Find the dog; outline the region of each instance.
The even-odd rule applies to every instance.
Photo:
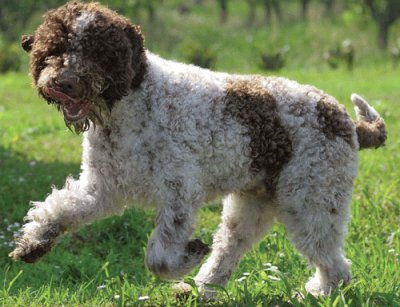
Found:
[[[66,126],[78,134],[83,133],[82,170],[78,179],[67,178],[64,188],[56,189],[42,202],[33,202],[15,249],[10,255],[13,259],[33,263],[50,251],[60,235],[75,231],[96,220],[120,213],[134,204],[157,208],[155,228],[148,242],[145,264],[151,272],[164,279],[177,279],[189,273],[211,249],[199,239],[192,238],[197,212],[206,201],[220,195],[224,196],[221,223],[214,237],[210,255],[195,278],[196,284],[205,297],[213,295],[205,284],[226,285],[236,265],[244,253],[267,233],[276,219],[286,225],[293,243],[317,270],[306,286],[306,290],[315,295],[326,295],[342,281],[351,282],[350,265],[344,254],[344,239],[346,235],[353,184],[358,168],[357,156],[360,149],[381,147],[386,141],[385,121],[364,99],[354,93],[351,97],[357,113],[357,120],[353,121],[344,108],[332,97],[310,85],[303,85],[283,78],[221,73],[163,59],[145,49],[140,28],[121,15],[97,3],[71,2],[47,13],[34,35],[22,37],[22,46],[30,55],[30,72],[39,95],[62,113]]]

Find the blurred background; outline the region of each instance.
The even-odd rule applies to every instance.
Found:
[[[360,66],[383,65],[395,68],[400,60],[400,1],[396,0],[191,0],[187,1],[177,0],[102,0],[101,2],[127,16],[136,24],[140,24],[145,35],[147,48],[166,57],[214,69],[247,73],[285,69],[290,70],[353,69]],[[27,58],[19,46],[21,35],[31,33],[40,24],[43,13],[64,3],[60,0],[24,0],[12,1],[0,0],[0,72],[27,70]]]

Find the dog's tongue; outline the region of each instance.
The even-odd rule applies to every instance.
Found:
[[[71,97],[64,93],[58,91],[52,88],[47,88],[46,92],[49,97],[55,100],[70,104],[71,103],[78,103],[78,100]]]
[[[78,99],[73,98],[64,93],[58,91],[52,88],[48,88],[45,93],[51,98],[62,103],[62,108],[65,118],[70,121],[74,121],[78,120],[84,116],[87,115],[88,111],[89,104],[85,103]]]

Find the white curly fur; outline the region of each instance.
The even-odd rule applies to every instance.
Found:
[[[146,262],[148,268],[161,277],[175,279],[187,274],[203,257],[208,250],[201,242],[190,239],[194,229],[196,212],[205,201],[219,195],[227,195],[223,203],[222,221],[215,236],[211,254],[194,280],[207,297],[206,283],[225,285],[242,255],[270,229],[275,218],[285,223],[296,247],[318,270],[305,288],[313,294],[326,294],[342,280],[348,283],[351,279],[349,264],[344,255],[344,238],[346,234],[353,182],[357,172],[357,159],[358,143],[354,125],[350,126],[353,146],[341,138],[328,138],[321,130],[317,114],[317,103],[324,94],[314,88],[281,78],[262,78],[262,85],[276,100],[278,115],[292,142],[292,152],[289,162],[284,165],[277,179],[276,195],[272,198],[261,185],[261,176],[249,171],[252,161],[250,149],[251,143],[247,127],[237,120],[224,114],[227,80],[244,77],[212,72],[197,67],[165,60],[147,51],[147,72],[140,86],[115,103],[104,127],[92,127],[84,133],[82,171],[78,179],[68,178],[65,187],[60,190],[54,189],[44,202],[35,202],[28,213],[21,243],[13,255],[17,260],[43,242],[52,245],[59,233],[75,231],[95,220],[123,212],[125,208],[135,205],[156,206],[158,215],[155,229],[149,241]],[[53,229],[54,238],[45,233],[49,228]]]

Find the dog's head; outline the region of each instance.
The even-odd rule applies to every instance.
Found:
[[[91,121],[95,123],[102,122],[106,109],[110,110],[114,102],[120,99],[128,93],[129,89],[139,85],[145,72],[145,55],[140,28],[130,23],[128,19],[96,3],[82,3],[74,1],[49,12],[44,16],[44,20],[33,36],[22,36],[22,46],[30,55],[30,71],[40,95],[50,103],[54,103],[63,114],[68,127],[73,126],[77,133],[87,130]]]

